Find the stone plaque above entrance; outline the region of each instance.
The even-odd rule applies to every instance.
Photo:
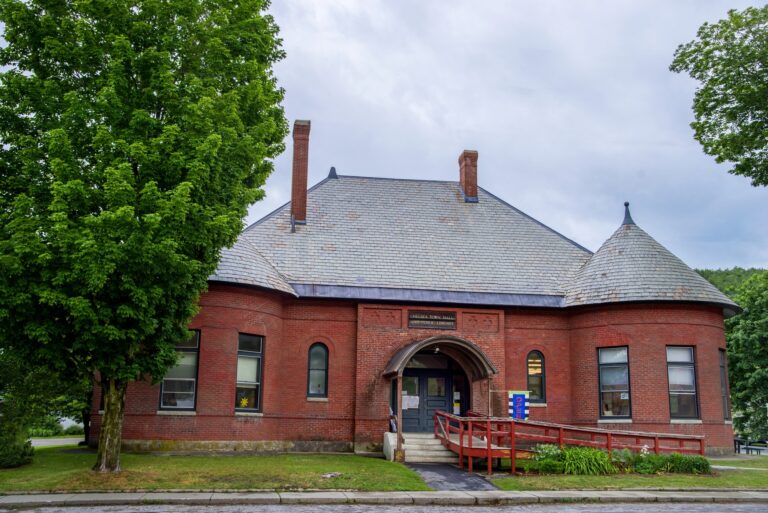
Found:
[[[447,329],[456,329],[456,312],[422,311],[408,311],[408,324],[409,328]]]

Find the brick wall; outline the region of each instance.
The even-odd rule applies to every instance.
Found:
[[[725,349],[725,342],[722,311],[717,307],[687,305],[621,305],[584,309],[574,312],[570,319],[572,394],[571,418],[574,424],[596,426],[599,416],[597,347],[628,346],[632,418],[632,424],[604,424],[599,426],[621,429],[706,435],[708,448],[732,448],[732,426],[724,421],[720,394],[719,349]],[[666,345],[691,346],[695,348],[696,377],[701,423],[691,424],[676,424],[670,419],[666,354]]]
[[[725,346],[722,314],[718,308],[692,305],[622,305],[574,310],[453,308],[304,300],[257,289],[213,284],[201,300],[201,311],[190,326],[201,331],[196,415],[158,415],[160,387],[143,381],[129,386],[123,437],[129,441],[245,442],[250,443],[278,442],[276,449],[300,448],[377,450],[388,427],[391,381],[381,376],[396,350],[410,343],[445,333],[477,344],[498,370],[491,383],[491,407],[494,415],[504,414],[506,390],[526,388],[526,356],[535,349],[545,356],[546,380],[546,406],[531,408],[532,419],[598,426],[597,348],[623,344],[629,347],[633,424],[600,425],[600,427],[676,433],[706,434],[708,447],[731,448],[732,428],[724,422],[720,399],[718,349]],[[694,345],[701,419],[701,424],[673,424],[669,417],[665,345]],[[262,415],[236,416],[234,408],[238,336],[240,332],[265,336]],[[328,401],[311,401],[306,398],[308,348],[315,342],[323,342],[329,349]],[[408,329],[408,311],[416,309],[450,311],[456,314],[456,330]],[[488,411],[488,387],[486,379],[471,383],[472,409],[484,413]],[[92,442],[97,440],[100,417],[95,415]],[[97,390],[94,405],[100,404]]]

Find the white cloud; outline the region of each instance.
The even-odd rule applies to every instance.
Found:
[[[702,22],[722,18],[727,8],[741,8],[749,4],[740,1],[726,7],[720,2],[605,1],[483,2],[385,0],[347,1],[297,0],[272,4],[288,56],[275,70],[285,93],[288,119],[307,118],[313,121],[310,143],[310,184],[324,178],[333,164],[340,174],[458,179],[457,156],[465,147],[480,150],[479,179],[481,186],[589,248],[596,249],[622,221],[624,199],[630,200],[637,223],[693,267],[766,266],[768,242],[763,225],[768,216],[767,188],[753,189],[746,179],[730,175],[701,152],[689,129],[694,81],[667,70],[676,46],[691,39]],[[248,221],[254,221],[289,199],[291,143],[266,185],[267,199],[252,207]]]

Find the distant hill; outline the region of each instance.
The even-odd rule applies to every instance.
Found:
[[[696,269],[697,272],[730,298],[734,298],[736,292],[741,284],[754,274],[765,269],[752,268],[746,269],[739,267],[735,267],[731,269],[719,269],[715,270],[707,269]]]

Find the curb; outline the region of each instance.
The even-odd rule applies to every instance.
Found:
[[[0,508],[24,508],[46,506],[91,506],[165,504],[212,505],[267,505],[312,504],[339,505],[344,504],[367,505],[443,505],[464,506],[551,503],[563,502],[622,503],[672,502],[679,503],[768,503],[768,491],[692,492],[604,491],[530,491],[526,492],[506,491],[432,491],[428,492],[273,492],[233,493],[213,492],[167,493],[159,492],[39,494],[0,496]]]

